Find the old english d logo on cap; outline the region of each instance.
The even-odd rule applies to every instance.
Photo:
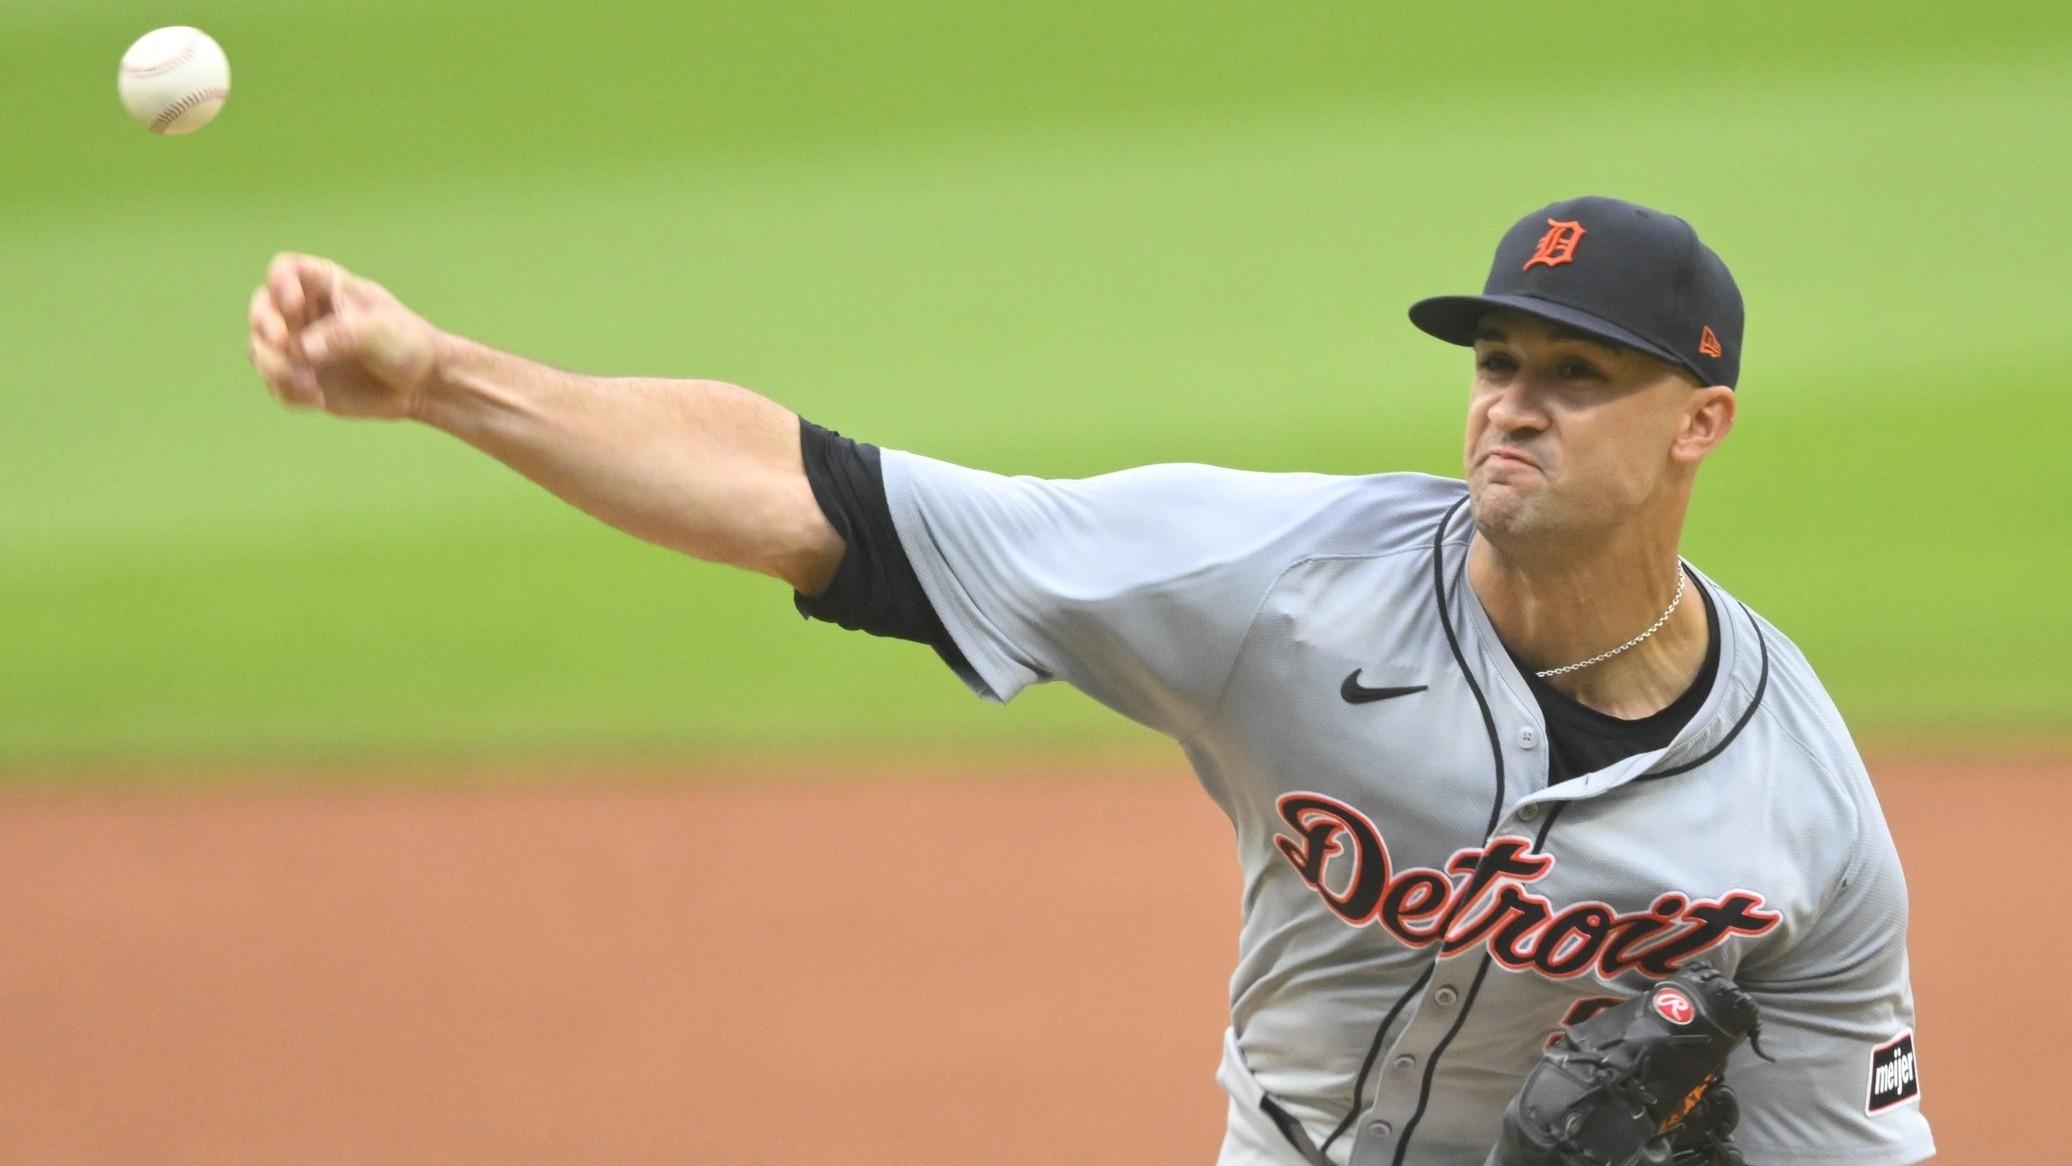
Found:
[[[1573,262],[1577,245],[1587,232],[1580,222],[1572,220],[1562,221],[1549,218],[1548,222],[1549,230],[1540,239],[1534,253],[1523,266],[1526,271],[1536,265],[1552,266]]]

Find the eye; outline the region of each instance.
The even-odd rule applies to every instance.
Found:
[[[1506,355],[1499,353],[1488,353],[1477,359],[1477,366],[1480,370],[1491,373],[1504,373],[1512,371],[1517,367],[1516,362]]]
[[[1597,378],[1602,375],[1592,363],[1578,359],[1563,360],[1558,367],[1558,375],[1564,379],[1588,379]]]

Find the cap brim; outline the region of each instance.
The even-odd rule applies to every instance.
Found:
[[[1523,295],[1458,295],[1427,298],[1414,303],[1409,310],[1410,321],[1424,332],[1452,344],[1472,347],[1480,320],[1491,311],[1512,310],[1544,319],[1619,345],[1629,347],[1686,370],[1704,383],[1706,376],[1690,366],[1683,357],[1654,342],[1592,314],[1554,302]]]

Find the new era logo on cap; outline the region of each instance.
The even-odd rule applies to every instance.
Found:
[[[1722,350],[1716,335],[1709,326],[1705,326],[1702,331],[1699,343],[1699,352],[1704,355],[1716,358],[1722,356]]]

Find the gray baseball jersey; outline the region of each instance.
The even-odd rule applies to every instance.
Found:
[[[1721,637],[1717,677],[1703,705],[1669,746],[1549,787],[1540,709],[1463,578],[1472,529],[1462,482],[1417,475],[1254,474],[1194,465],[1153,466],[1074,482],[1008,478],[887,450],[882,477],[899,539],[981,695],[1004,701],[1031,683],[1059,678],[1181,744],[1206,790],[1233,822],[1243,881],[1241,942],[1219,1081],[1231,1097],[1222,1166],[1301,1165],[1278,1120],[1293,1122],[1334,1162],[1371,1166],[1482,1166],[1504,1109],[1551,1033],[1701,956],[1738,981],[1760,1004],[1767,1063],[1741,1048],[1727,1072],[1745,1110],[1737,1143],[1755,1164],[1899,1166],[1934,1152],[1915,1074],[1902,870],[1866,772],[1835,709],[1793,644],[1709,581]]]

